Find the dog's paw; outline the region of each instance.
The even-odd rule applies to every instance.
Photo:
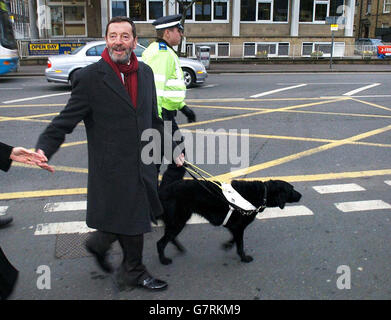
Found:
[[[226,242],[222,244],[222,249],[227,250],[229,250],[233,248],[234,245],[235,244],[229,241]]]
[[[252,260],[253,262],[253,258],[252,257],[248,255],[243,255],[245,256],[241,257],[241,261],[247,263],[251,262]]]
[[[164,265],[168,265],[172,263],[172,259],[164,257],[159,257],[160,262]]]

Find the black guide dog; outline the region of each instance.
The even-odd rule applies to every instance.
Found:
[[[213,225],[218,226],[222,225],[229,211],[229,204],[225,199],[220,188],[210,181],[192,180],[179,180],[159,189],[159,196],[164,209],[163,215],[159,217],[165,223],[164,235],[157,243],[157,248],[159,259],[162,264],[169,264],[173,261],[165,256],[164,251],[168,243],[172,242],[179,251],[183,252],[185,248],[175,239],[182,230],[194,212],[203,217]],[[249,181],[233,180],[231,184],[234,189],[244,198],[257,208],[261,207],[259,213],[263,211],[265,207],[278,207],[283,209],[286,203],[292,203],[297,202],[301,199],[301,194],[295,190],[293,186],[287,182],[279,180],[270,180],[265,182],[259,181]],[[224,249],[230,249],[236,243],[237,252],[240,257],[242,262],[250,262],[254,259],[245,253],[243,243],[243,237],[245,228],[255,219],[257,212],[246,214],[235,209],[232,213],[228,221],[225,226],[232,234],[232,239],[222,245]]]

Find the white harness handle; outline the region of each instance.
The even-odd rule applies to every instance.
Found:
[[[221,183],[222,190],[223,194],[228,201],[236,205],[242,209],[246,211],[252,211],[258,209],[254,206],[244,198],[233,188],[231,184],[223,183]],[[231,216],[234,209],[232,206],[229,206],[230,209],[225,218],[223,224],[225,226]]]

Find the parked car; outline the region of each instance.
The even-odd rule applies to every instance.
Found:
[[[377,55],[377,46],[382,46],[384,45],[380,39],[368,38],[360,38],[355,40],[355,48],[354,53],[357,54],[362,55],[364,54],[369,55],[373,55],[373,56]]]
[[[71,84],[73,80],[73,76],[75,71],[99,60],[106,45],[105,41],[93,41],[76,49],[69,54],[64,54],[49,56],[47,63],[47,68],[45,71],[45,75],[48,82],[68,83]],[[206,70],[203,64],[197,60],[181,57],[180,62],[184,75],[185,84],[188,88],[204,82],[208,75]],[[134,51],[138,59],[142,61],[141,55],[146,48],[139,43]]]

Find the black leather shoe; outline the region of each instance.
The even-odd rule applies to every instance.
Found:
[[[103,270],[104,271],[108,273],[112,273],[113,271],[113,269],[111,265],[106,261],[106,254],[101,254],[94,250],[92,247],[87,244],[85,244],[86,250],[93,255],[95,259],[98,264]]]
[[[7,225],[13,221],[13,218],[10,216],[0,216],[0,227],[6,226]]]
[[[167,289],[168,285],[165,281],[161,280],[155,278],[150,276],[138,284],[138,287],[143,287],[141,288],[147,289],[153,291],[161,291]]]

